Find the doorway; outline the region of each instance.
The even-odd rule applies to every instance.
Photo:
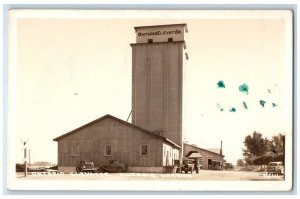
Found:
[[[210,158],[208,158],[208,169],[211,169],[212,167],[212,159]]]

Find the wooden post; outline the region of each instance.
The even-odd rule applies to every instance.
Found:
[[[27,150],[25,146],[24,151],[24,165],[25,169],[24,174],[26,178],[27,176],[27,166],[26,153],[27,151],[25,150]]]

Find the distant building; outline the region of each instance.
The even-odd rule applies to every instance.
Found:
[[[225,162],[224,157],[225,156],[220,153],[221,149],[204,149],[190,144],[184,143],[183,150],[184,148],[184,157],[188,157],[192,154],[194,155],[197,153],[199,153],[202,158],[202,169],[219,169],[223,167],[223,163]]]

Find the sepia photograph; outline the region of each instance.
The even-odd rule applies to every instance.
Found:
[[[288,191],[292,189],[293,169],[293,12],[289,10],[81,10],[11,9],[8,18],[8,83],[7,184],[9,190],[45,190],[150,191]]]

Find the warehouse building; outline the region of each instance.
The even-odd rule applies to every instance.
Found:
[[[165,166],[173,165],[174,160],[179,158],[179,151],[181,147],[170,140],[164,137],[143,128],[139,127],[110,115],[106,115],[74,130],[54,139],[54,140],[58,142],[58,165],[60,171],[69,172],[74,172],[77,164],[82,160],[93,160],[95,165],[106,165],[110,159],[116,159],[129,165],[128,170],[130,172],[153,172],[162,173]]]

